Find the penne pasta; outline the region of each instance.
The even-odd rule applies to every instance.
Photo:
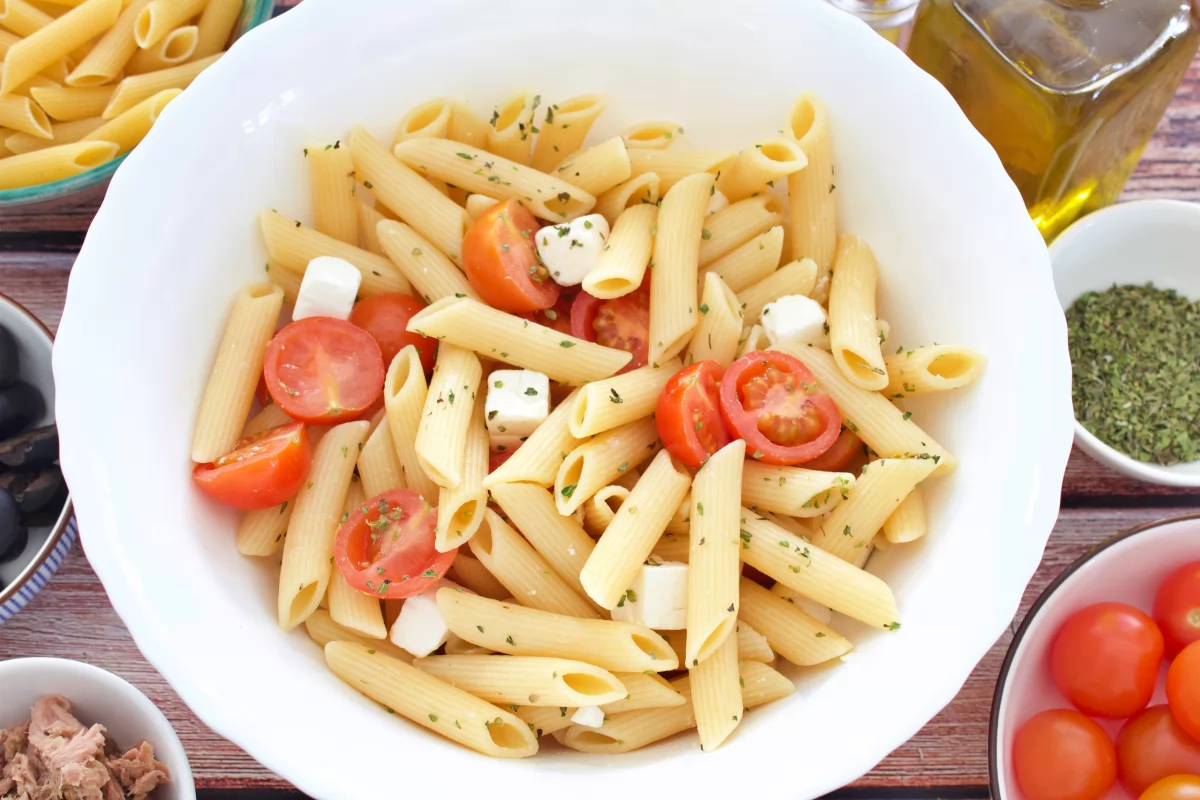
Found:
[[[445,552],[466,544],[476,533],[480,526],[487,503],[487,492],[482,483],[487,474],[489,458],[488,437],[484,422],[483,397],[475,401],[475,407],[470,417],[466,438],[461,481],[455,488],[440,488],[438,503],[438,521],[435,534],[435,547],[438,552]]]
[[[652,550],[652,555],[665,562],[670,561],[687,563],[690,556],[690,527],[691,501],[689,496],[684,502],[687,511],[686,515],[690,521],[684,526],[688,529],[681,533],[666,533],[661,537]]]
[[[273,555],[282,543],[295,508],[294,498],[277,506],[245,513],[240,520],[236,533],[236,547],[238,552],[245,556],[263,557]]]
[[[192,58],[205,58],[225,50],[242,11],[242,0],[207,0],[203,11],[196,23],[199,30],[198,42]]]
[[[55,86],[53,87],[30,87],[30,94],[35,103],[42,108],[49,117],[58,122],[68,122],[99,117],[105,109],[115,89],[110,86],[79,89]]]
[[[0,25],[21,37],[28,37],[55,21],[54,17],[37,8],[24,0],[6,0],[0,10]]]
[[[599,195],[593,212],[603,215],[611,226],[615,225],[621,214],[628,209],[641,205],[656,205],[660,197],[660,181],[656,173],[644,173],[615,186]]]
[[[155,45],[172,31],[201,13],[208,0],[153,0],[139,14],[135,21],[133,32],[135,40],[139,48],[146,49]]]
[[[121,11],[114,24],[101,36],[83,59],[65,79],[68,86],[81,88],[96,87],[114,80],[122,71],[138,49],[133,34],[134,25],[138,16],[151,0],[134,0]],[[107,97],[111,97],[114,88],[107,87]],[[47,112],[55,116],[48,107]],[[180,86],[163,88],[184,88]],[[102,108],[96,112],[101,114]]]
[[[47,140],[52,140],[53,135],[50,121],[44,111],[29,98],[21,95],[10,94],[0,96],[0,127]],[[95,159],[100,157],[98,153],[90,153],[87,158]],[[104,159],[93,166],[108,160]]]
[[[187,88],[198,75],[218,60],[222,54],[212,56],[166,69],[125,78],[118,84],[102,114],[105,119],[113,119],[124,113],[146,99],[166,90]]]
[[[533,119],[537,107],[540,103],[540,97],[527,92],[519,92],[494,109],[486,146],[488,151],[507,160],[528,166],[531,158]]]
[[[908,495],[886,520],[883,529],[887,543],[899,544],[911,542],[923,537],[927,531],[927,522],[923,494],[919,486]],[[881,549],[882,542],[877,540],[873,543]]]
[[[783,223],[779,199],[772,195],[761,195],[742,200],[706,217],[699,252],[700,265],[704,267],[754,238]]]
[[[393,360],[385,376],[383,395],[388,422],[388,427],[400,465],[405,487],[415,491],[431,504],[438,495],[438,487],[426,473],[420,461],[415,444],[419,431],[428,394],[428,389],[420,357],[415,347],[408,345],[399,352]]]
[[[686,347],[697,324],[697,267],[698,251],[707,202],[713,186],[713,176],[704,173],[683,179],[665,195],[659,211],[652,261],[649,335],[649,360],[654,363],[678,354]],[[648,150],[647,153],[669,152]]]
[[[125,66],[125,75],[134,75],[161,70],[181,64],[193,58],[199,43],[199,28],[194,25],[183,25],[171,31],[151,48],[138,50]]]
[[[75,143],[91,132],[103,125],[103,120],[97,117],[61,123],[53,126],[54,140],[49,140],[23,133],[15,133],[4,139],[4,146],[14,154],[23,154],[56,146]]]
[[[313,145],[305,149],[308,163],[313,211],[313,226],[320,233],[354,246],[358,246],[358,205],[355,198],[355,175],[353,162],[348,148],[342,147],[338,144]]]
[[[685,351],[684,362],[690,365],[698,361],[711,360],[727,368],[734,361],[743,325],[742,314],[738,298],[734,293],[714,271],[705,276],[701,295],[699,322]]]
[[[903,501],[936,467],[931,459],[902,459],[890,458],[877,460],[864,466],[858,481],[849,487],[847,499],[822,521],[812,541],[817,546],[846,561],[853,561],[862,549],[870,545],[874,536]]]
[[[397,144],[408,139],[419,138],[431,138],[440,139],[446,137],[453,107],[452,102],[446,98],[436,98],[413,107],[402,117],[396,128],[393,143]]]
[[[797,141],[809,162],[806,168],[789,175],[787,185],[790,202],[790,259],[811,258],[818,266],[818,274],[813,294],[814,299],[824,304],[828,301],[830,277],[837,245],[837,219],[833,165],[827,113],[822,102],[812,94],[805,94],[794,105],[786,125],[786,133]]]
[[[658,209],[655,205],[636,205],[620,214],[593,268],[583,280],[583,289],[591,295],[604,299],[616,298],[634,292],[642,285],[647,267],[653,250]]]
[[[850,652],[854,647],[847,639],[804,612],[799,606],[746,578],[741,578],[741,616],[767,639],[770,648],[797,666],[812,666],[826,662]]]
[[[494,703],[557,707],[562,706],[598,705],[622,700],[628,693],[623,683],[609,671],[578,660],[530,656],[447,655],[421,658],[414,661],[413,666],[430,675],[480,698]]]
[[[465,276],[445,255],[407,224],[383,218],[376,226],[376,237],[381,248],[405,279],[412,284],[414,291],[428,304],[447,297],[467,297],[479,299]]]
[[[760,511],[765,510],[793,517],[816,517],[826,513],[844,500],[855,481],[853,474],[806,469],[802,467],[779,466],[749,460],[745,466],[742,488],[742,503]]]
[[[763,663],[772,663],[775,659],[775,654],[765,636],[757,631],[746,622],[739,618],[735,630],[738,657],[739,661],[751,661]]]
[[[349,585],[337,568],[331,571],[327,597],[328,609],[332,621],[345,628],[356,632],[372,640],[384,640],[389,630],[385,626],[379,598],[356,590]],[[363,483],[351,480],[343,506],[343,521],[366,502],[369,493],[364,492]]]
[[[504,599],[512,597],[513,593],[508,590],[479,560],[464,552],[460,551],[454,561],[448,574],[452,580],[479,595],[493,599]],[[488,523],[485,517],[484,525]]]
[[[10,93],[41,71],[59,61],[76,49],[112,26],[121,12],[122,0],[88,0],[60,17],[28,33],[23,33],[24,38],[10,47],[5,55],[0,83],[0,95]],[[13,5],[6,2],[5,15]],[[0,17],[0,24],[6,24],[6,17]]]
[[[583,439],[653,415],[660,394],[667,382],[682,366],[680,359],[672,358],[657,366],[648,365],[629,372],[589,383],[580,388],[569,418],[571,435],[578,439]]]
[[[612,521],[617,511],[630,494],[630,490],[621,486],[611,485],[601,489],[582,507],[585,512],[584,526],[586,531],[594,537],[600,536]]]
[[[687,705],[687,700],[664,679],[655,673],[613,673],[627,689],[627,696],[623,699],[599,705],[600,709],[606,716],[636,710],[651,708],[664,708]],[[539,738],[567,728],[574,724],[571,718],[578,709],[574,707],[519,706],[516,715],[533,727]]]
[[[810,260],[806,259],[785,265],[766,278],[738,293],[737,297],[742,306],[744,324],[757,324],[766,305],[785,295],[806,295],[812,290],[817,270],[816,264]]]
[[[740,358],[744,356],[748,353],[766,349],[771,345],[760,325],[756,324],[743,329],[739,343],[736,357]]]
[[[307,634],[312,641],[322,648],[331,641],[352,642],[374,650],[378,653],[410,665],[414,658],[405,651],[385,640],[376,640],[344,627],[333,621],[329,611],[319,608],[304,623]]]
[[[985,363],[983,355],[969,348],[953,345],[939,345],[935,345],[900,351],[883,359],[889,381],[882,391],[886,397],[898,399],[965,387],[975,382],[982,373]]]
[[[439,347],[437,359],[430,382],[414,446],[419,464],[434,483],[443,488],[456,488],[463,482],[469,426],[476,403],[475,398],[482,375],[482,368],[478,358],[470,351],[442,342]]]
[[[263,408],[247,421],[242,432],[242,438],[246,438],[276,427],[294,422],[278,405],[272,402]]]
[[[660,191],[665,195],[674,185],[687,178],[700,173],[709,173],[715,177],[736,155],[735,151],[712,151],[634,148],[628,151],[631,167],[631,178],[647,173],[654,173],[659,177]]]
[[[446,133],[446,138],[479,148],[486,148],[488,144],[488,137],[492,127],[471,110],[465,102],[452,100],[450,116]]]
[[[875,391],[883,390],[890,382],[881,351],[882,335],[879,330],[876,313],[876,294],[878,279],[878,266],[870,247],[856,236],[844,235],[838,238],[838,248],[830,287],[828,324],[831,349],[835,360],[847,379],[859,388]]]
[[[406,488],[403,471],[394,445],[389,423],[386,416],[368,437],[358,456],[357,467],[363,488],[368,499],[387,491]]]
[[[721,192],[732,202],[767,192],[790,175],[802,171],[807,165],[807,158],[797,142],[784,137],[775,137],[755,144],[739,153],[737,157],[722,169],[716,184],[717,191]]]
[[[102,141],[111,142],[119,146],[118,154],[128,153],[144,138],[168,104],[183,92],[178,89],[168,89],[148,98],[85,136],[83,141]]]
[[[705,276],[710,272],[718,275],[734,293],[739,292],[765,279],[775,272],[779,264],[783,246],[783,226],[776,226],[735,248],[725,255],[712,261],[700,270],[699,277],[702,285]]]
[[[475,193],[468,196],[465,205],[467,212],[473,221],[488,211],[498,203],[501,202],[495,198],[484,194]]]
[[[546,488],[553,487],[560,464],[581,442],[570,433],[570,416],[575,406],[580,390],[576,390],[555,407],[547,418],[507,460],[485,478],[484,486],[489,488],[502,483],[529,483]]]
[[[691,682],[693,711],[702,748],[705,752],[715,750],[736,728],[743,715],[743,703],[738,670],[737,641],[735,636],[727,636],[708,658],[689,668],[689,677]]]
[[[653,419],[645,418],[604,432],[583,443],[568,453],[559,466],[554,485],[554,497],[559,513],[565,516],[573,513],[599,489],[613,482],[626,470],[637,467],[654,453],[658,442],[657,428]]]
[[[378,235],[377,228],[378,224],[387,218],[379,211],[356,197],[356,204],[358,231],[358,239],[364,249],[376,255],[385,256],[383,248]]]
[[[676,122],[666,121],[647,121],[635,124],[625,129],[621,135],[629,148],[636,148],[660,150],[670,146],[684,131],[683,127]]]
[[[606,105],[605,99],[599,95],[589,94],[571,98],[559,104],[548,105],[542,124],[533,131],[537,134],[530,166],[540,171],[547,172],[556,166],[567,156],[579,150],[596,119],[603,111]]]
[[[591,195],[597,195],[610,190],[628,180],[631,176],[630,160],[623,141],[620,137],[615,137],[600,144],[569,156],[554,170],[553,175],[566,181]]]

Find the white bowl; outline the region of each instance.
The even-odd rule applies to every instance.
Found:
[[[692,790],[711,795],[744,791],[748,779],[779,788],[790,797],[815,797],[859,777],[918,730],[952,699],[972,669],[1009,624],[1054,523],[1071,436],[1069,373],[1064,320],[1054,297],[1045,247],[996,157],[942,88],[863,24],[815,2],[711,4],[535,0],[515,14],[499,3],[309,0],[251,33],[170,108],[116,176],[75,266],[55,356],[64,465],[76,495],[88,556],[142,650],[204,721],[313,797],[359,799],[398,779],[411,791],[443,791],[446,775],[468,773],[495,798],[543,797],[565,787],[578,799]],[[264,207],[309,216],[303,146],[339,137],[355,121],[386,138],[405,109],[434,95],[464,96],[481,109],[526,85],[553,99],[598,90],[611,98],[592,138],[598,140],[639,119],[679,119],[693,147],[737,147],[777,130],[799,92],[811,88],[825,97],[833,120],[841,221],[872,244],[882,265],[881,314],[892,323],[892,343],[962,342],[988,354],[989,364],[980,384],[959,394],[913,402],[916,418],[963,462],[956,475],[927,482],[931,534],[924,543],[883,553],[871,566],[896,589],[904,627],[893,634],[838,621],[860,647],[848,664],[804,674],[795,697],[750,713],[729,744],[703,755],[688,736],[620,759],[569,753],[518,762],[488,760],[387,715],[331,674],[302,630],[283,636],[275,626],[276,567],[240,557],[233,547],[234,514],[199,497],[189,478],[192,423],[233,290],[262,276],[265,256],[255,217]]]
[[[1054,282],[1063,310],[1067,309],[1086,291],[1102,291],[1114,285],[1153,283],[1159,289],[1172,289],[1192,300],[1200,299],[1200,265],[1196,262],[1200,248],[1200,205],[1174,200],[1149,200],[1118,204],[1089,215],[1067,229],[1050,246]],[[1200,487],[1200,461],[1166,466],[1138,461],[1108,445],[1075,421],[1075,442],[1086,452],[1098,461],[1123,474],[1146,482],[1179,487]]]
[[[1055,636],[1070,615],[1091,604],[1108,601],[1128,603],[1150,614],[1157,589],[1166,577],[1181,565],[1200,558],[1200,512],[1143,524],[1106,540],[1073,563],[1049,585],[1030,610],[1010,646],[997,683],[991,721],[989,753],[992,795],[997,798],[1022,797],[1016,781],[1011,755],[1011,743],[1019,727],[1033,715],[1052,708],[1073,708],[1069,701],[1058,691],[1049,670],[1049,653]],[[1167,666],[1164,662],[1150,706],[1166,703],[1164,686]],[[1114,740],[1125,720],[1096,720]],[[1107,796],[1108,800],[1133,800],[1118,782]]]
[[[103,724],[119,747],[127,749],[144,740],[153,745],[155,757],[168,767],[171,780],[152,794],[153,800],[193,800],[196,796],[191,769],[183,746],[168,720],[152,701],[126,681],[100,668],[81,662],[52,658],[25,658],[0,662],[0,729],[28,720],[31,708],[39,698],[52,694],[62,695],[70,702],[72,712],[84,725]]]

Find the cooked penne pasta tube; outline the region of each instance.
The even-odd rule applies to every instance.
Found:
[[[740,358],[748,353],[766,349],[771,345],[760,325],[755,324],[745,328],[742,332],[736,357]]]
[[[689,539],[686,654],[684,666],[691,670],[715,657],[727,640],[733,640],[728,655],[733,662],[736,673],[736,637],[734,633],[739,605],[738,583],[741,572],[739,527],[743,475],[742,468],[745,461],[745,440],[738,439],[728,444],[707,460],[697,472],[691,488],[691,518]]]
[[[628,209],[641,205],[656,205],[660,197],[660,181],[656,173],[645,173],[617,185],[599,195],[593,212],[603,215],[611,226],[615,225],[621,214]]]
[[[758,236],[783,223],[781,204],[774,195],[761,195],[737,202],[705,218],[699,253],[700,266],[704,267]]]
[[[402,117],[396,128],[394,136],[394,144],[413,138],[445,138],[448,130],[453,106],[452,101],[447,98],[435,98],[413,107]]]
[[[349,144],[357,178],[367,188],[372,190],[378,200],[456,264],[461,264],[463,237],[471,222],[465,210],[443,195],[415,172],[395,157],[359,125],[350,130]]]
[[[523,606],[580,618],[598,618],[599,614],[582,597],[526,540],[493,511],[489,509],[482,516],[482,524],[470,542],[470,549],[480,563],[505,589],[505,597],[511,596]]]
[[[449,629],[467,641],[510,655],[526,655],[578,659],[615,672],[669,671],[678,667],[678,662],[672,650],[660,636],[648,628],[628,623],[607,620],[574,618],[472,595],[445,587],[437,592],[438,607]]]
[[[805,469],[801,467],[779,466],[750,461],[745,464],[742,501],[746,506],[794,517],[816,517],[826,513],[844,499],[855,480],[854,474]]]
[[[737,646],[738,659],[742,661],[754,661],[764,663],[772,663],[775,659],[775,654],[765,636],[756,630],[746,622],[739,618],[735,630]]]
[[[781,583],[776,582],[770,589],[771,593],[795,605],[803,612],[823,625],[828,625],[832,622],[833,610],[806,597]]]
[[[24,0],[6,0],[0,10],[0,24],[4,27],[21,37],[28,37],[53,22],[55,18],[32,5]]]
[[[864,466],[858,481],[848,488],[848,497],[820,525],[813,539],[814,544],[846,561],[853,561],[861,549],[870,545],[874,536],[903,501],[936,467],[931,459],[905,459],[889,458],[875,461]]]
[[[381,640],[386,638],[389,629],[385,626],[379,598],[360,592],[349,585],[336,567],[331,573],[327,596],[328,610],[333,622],[372,640]],[[363,488],[363,483],[351,480],[343,506],[342,521],[364,504],[368,497]]]
[[[807,614],[797,605],[746,578],[741,578],[742,603],[740,615],[765,637],[771,649],[798,666],[811,666],[822,663],[850,652],[854,646],[838,633]]]
[[[612,521],[624,500],[628,498],[630,490],[621,486],[611,485],[601,489],[582,507],[585,512],[584,527],[589,534],[595,537],[599,537]]]
[[[4,139],[4,146],[14,154],[23,154],[45,149],[51,147],[75,143],[105,123],[98,117],[94,117],[75,121],[55,124],[53,128],[54,140],[48,140],[25,133],[15,133]]]
[[[102,141],[111,142],[118,145],[120,155],[129,152],[144,138],[168,104],[183,92],[178,89],[168,89],[150,97],[85,136],[82,141]]]
[[[472,644],[449,632],[444,648],[445,655],[489,655],[493,652],[486,648],[479,647]]]
[[[686,705],[687,700],[659,675],[652,673],[618,673],[613,673],[624,685],[628,693],[624,699],[599,705],[600,709],[606,716],[631,711],[650,708],[665,708]],[[515,713],[528,724],[532,725],[539,738],[543,735],[553,734],[574,724],[571,718],[578,709],[574,707],[519,706]]]
[[[710,272],[705,277],[699,305],[699,322],[686,349],[683,361],[689,365],[698,361],[711,360],[727,368],[734,361],[743,324],[739,299],[716,273]]]
[[[360,199],[356,199],[356,212],[358,231],[358,238],[365,250],[377,255],[384,256],[385,254],[377,232],[377,227],[379,223],[387,219],[380,211],[364,202]]]
[[[550,735],[570,727],[575,724],[571,718],[576,709],[568,706],[553,707],[525,705],[517,707],[516,715],[530,727],[538,739],[545,735]]]
[[[554,499],[560,515],[572,514],[599,489],[611,483],[626,470],[637,467],[653,454],[658,441],[657,428],[653,419],[645,418],[604,432],[583,443],[568,453],[559,466],[554,485]]]
[[[666,533],[683,536],[688,536],[690,532],[690,521],[691,501],[690,496],[687,496],[673,515],[667,526]]]
[[[636,148],[660,150],[670,146],[684,131],[683,127],[676,122],[666,121],[647,121],[635,124],[625,129],[621,135],[629,148]]]
[[[838,240],[838,248],[830,287],[828,324],[831,349],[835,360],[848,380],[860,388],[875,391],[884,390],[889,380],[881,349],[881,337],[876,314],[876,294],[878,279],[878,267],[874,254],[866,243],[852,235],[841,235]]]
[[[588,94],[571,98],[559,104],[547,105],[544,119],[538,130],[534,131],[538,134],[534,147],[531,163],[534,169],[547,172],[556,166],[567,156],[579,150],[596,119],[607,105],[602,95]]]
[[[841,412],[844,424],[871,449],[882,458],[930,458],[937,467],[934,474],[943,475],[953,471],[957,465],[956,459],[911,420],[910,415],[898,409],[881,394],[861,389],[849,381],[840,370],[831,355],[813,347],[798,347],[782,343],[777,349],[801,360],[813,373],[822,389],[832,397]]]
[[[474,351],[485,357],[546,374],[551,379],[565,384],[577,385],[613,375],[631,360],[631,353],[605,347],[560,333],[554,330],[492,308],[471,298],[444,298],[435,302],[410,319],[408,330],[441,340],[442,346],[449,344]]]
[[[835,186],[827,113],[823,104],[815,95],[806,93],[794,105],[786,125],[786,133],[797,141],[808,161],[808,167],[788,176],[787,184],[790,201],[790,255],[792,259],[811,258],[818,266],[818,276],[812,298],[826,304],[829,294],[829,282],[837,244],[837,222]]]
[[[388,420],[386,416],[367,439],[358,456],[357,467],[366,496],[370,498],[387,491],[406,488],[402,467],[397,454]]]
[[[526,724],[514,715],[398,660],[353,642],[332,642],[325,646],[325,657],[330,669],[350,686],[393,711],[443,736],[487,755],[504,758],[519,758],[535,755],[538,749],[536,737]]]
[[[775,187],[775,183],[803,170],[808,162],[804,152],[796,142],[784,137],[774,137],[755,144],[739,153],[737,157],[722,169],[716,184],[717,191],[721,192],[732,202],[766,192]]]
[[[923,494],[919,486],[909,494],[885,521],[883,531],[887,542],[895,544],[907,543],[923,537],[927,531],[927,522]],[[874,543],[882,549],[882,543],[877,539]]]
[[[972,349],[955,345],[932,345],[898,352],[883,358],[888,377],[888,383],[882,391],[886,397],[897,399],[965,387],[975,382],[982,373],[985,362],[983,355]]]
[[[51,123],[44,111],[29,98],[21,95],[11,94],[0,96],[0,128],[6,128],[47,140],[52,140],[53,136]],[[99,154],[91,154],[88,158],[97,159]],[[104,163],[109,158],[95,164]]]
[[[484,486],[489,488],[502,483],[529,483],[546,488],[552,487],[560,465],[581,442],[570,433],[570,418],[578,398],[578,389],[554,407],[547,418],[507,460],[484,479]]]
[[[338,144],[312,145],[306,149],[311,189],[314,227],[321,233],[354,246],[358,246],[358,205],[355,198],[355,175],[353,162],[348,148]]]
[[[369,425],[365,420],[334,425],[321,439],[314,450],[308,481],[298,494],[285,541],[280,578],[278,605],[279,626],[285,631],[293,629],[316,610],[327,589],[333,565],[333,541],[353,472],[359,448],[365,441]]]
[[[208,0],[196,24],[199,30],[199,39],[192,58],[204,58],[225,50],[242,11],[242,3],[238,0]]]
[[[133,31],[135,40],[139,48],[146,49],[156,44],[172,30],[178,27],[201,13],[208,0],[154,0],[140,13],[136,19]]]
[[[247,421],[241,435],[243,439],[270,429],[294,422],[278,405],[272,402],[263,408]]]
[[[311,640],[322,648],[331,641],[353,642],[374,650],[380,654],[411,664],[413,657],[405,651],[386,640],[376,640],[340,625],[333,620],[328,610],[318,609],[304,623],[306,631]]]
[[[236,547],[239,553],[245,556],[256,556],[263,557],[273,555],[278,549],[284,538],[295,507],[294,498],[279,505],[264,509],[246,512],[240,520],[236,533]]]
[[[693,711],[703,751],[711,751],[719,747],[738,725],[743,715],[743,703],[738,669],[737,640],[735,636],[726,636],[711,655],[698,664],[689,667],[689,677],[691,682]]]
[[[456,557],[449,571],[448,576],[451,580],[482,596],[494,599],[508,599],[512,597],[512,593],[478,560],[466,551],[460,551]]]
[[[513,162],[528,165],[531,159],[533,118],[541,97],[528,92],[519,92],[508,99],[494,109],[486,147],[489,152]]]
[[[664,561],[688,562],[690,555],[690,496],[684,501],[689,509],[688,513],[689,523],[687,523],[688,531],[681,533],[665,533],[651,551],[653,556]]]
[[[133,34],[134,25],[139,14],[149,4],[150,0],[134,0],[121,11],[114,24],[102,35],[84,58],[66,78],[66,83],[72,87],[94,87],[113,81],[138,50]],[[108,96],[112,94],[112,87],[108,87]]]
[[[446,138],[479,148],[487,148],[491,126],[471,110],[465,102],[452,99],[450,116],[446,133]]]
[[[657,366],[648,365],[626,373],[591,382],[580,388],[569,419],[571,434],[579,440],[652,415],[660,394],[667,381],[683,367],[678,358],[672,358]]]
[[[394,292],[411,293],[411,286],[390,260],[340,241],[272,211],[260,212],[259,220],[265,243],[271,262],[279,267],[302,275],[311,260],[320,256],[333,256],[347,261],[359,269],[362,276],[360,294],[365,297]]]
[[[197,76],[214,63],[224,54],[219,54],[166,69],[125,78],[118,84],[102,114],[105,119],[113,119],[149,97],[169,89],[186,89]]]
[[[503,199],[519,199],[527,203],[531,212],[546,220],[570,219],[589,212],[595,204],[595,198],[581,188],[567,181],[469,145],[441,139],[421,138],[403,141],[394,148],[396,158],[421,174],[434,177],[472,192],[477,192]]]
[[[127,63],[125,69],[125,75],[137,75],[164,69],[184,63],[193,57],[199,43],[199,28],[194,25],[185,25],[174,29],[151,48],[138,50]]]
[[[784,295],[807,295],[812,289],[817,270],[816,264],[810,260],[806,259],[785,265],[766,278],[738,293],[737,297],[742,306],[744,324],[754,324],[759,322],[762,312],[766,305]]]
[[[275,331],[283,300],[283,290],[269,284],[252,284],[241,289],[235,296],[200,405],[192,442],[192,460],[197,463],[208,463],[231,451],[239,439],[243,425],[254,400],[254,395],[262,370],[266,347]],[[27,158],[49,152],[45,151],[15,158]]]
[[[796,518],[783,515],[779,515],[762,509],[751,509],[756,512],[758,516],[782,528],[795,536],[801,537],[805,539],[811,539],[813,532],[807,522]]]
[[[11,93],[35,75],[113,26],[121,12],[122,0],[88,0],[60,17],[29,33],[22,34],[25,38],[11,46],[5,55],[0,83],[0,94]],[[0,18],[0,23],[6,24],[6,18]]]
[[[742,546],[741,555],[744,562],[809,598],[867,624],[895,630],[899,627],[899,614],[892,591],[882,580],[821,549],[747,509],[742,510]],[[750,619],[751,624],[762,632],[764,626]]]
[[[473,193],[467,197],[465,207],[472,220],[476,219],[501,201],[493,197],[486,195],[477,193]]]
[[[654,459],[623,504],[588,558],[580,575],[580,580],[589,597],[605,609],[612,609],[624,597],[642,565],[663,532],[669,519],[687,492],[690,484],[690,476],[675,469],[668,451],[662,450]]]
[[[620,214],[593,268],[583,280],[583,289],[591,295],[604,299],[620,297],[637,290],[642,284],[653,249],[658,208],[649,204],[634,206]]]
[[[106,86],[79,89],[64,87],[47,87],[30,87],[30,96],[45,112],[50,117],[57,122],[68,122],[99,117],[105,109],[114,91],[114,87]]]
[[[739,292],[770,276],[778,267],[783,245],[783,226],[776,226],[735,248],[725,255],[712,261],[699,272],[701,283],[709,272],[717,274],[734,293]]]
[[[377,223],[376,236],[383,251],[407,281],[411,283],[416,293],[429,304],[447,297],[467,297],[478,299],[477,295],[462,272],[431,243],[406,224],[392,220],[384,219]]]
[[[685,179],[698,173],[708,173],[714,176],[720,171],[736,156],[736,152],[731,150],[713,151],[635,148],[628,151],[631,167],[631,178],[647,173],[655,173],[659,178],[661,191],[664,195],[676,184]]]
[[[659,211],[652,260],[649,335],[649,360],[654,363],[678,354],[686,347],[697,324],[697,256],[707,203],[713,184],[713,177],[706,172],[683,179],[665,195]],[[669,152],[648,150],[647,153]]]
[[[630,160],[623,141],[620,137],[615,137],[595,146],[568,156],[565,161],[556,168],[552,174],[594,196],[610,190],[628,180],[631,175]]]
[[[438,501],[438,520],[435,538],[435,548],[440,552],[446,552],[469,542],[480,527],[487,502],[487,492],[482,483],[487,474],[489,458],[488,437],[484,422],[483,398],[479,397],[475,403],[475,408],[470,417],[465,445],[461,482],[455,488],[441,488]]]
[[[443,341],[439,346],[437,359],[429,386],[414,447],[420,464],[428,476],[440,487],[455,488],[462,482],[469,426],[482,373],[482,368],[476,354]]]
[[[383,394],[389,429],[400,465],[405,486],[421,495],[431,505],[438,496],[438,487],[425,471],[415,445],[421,425],[428,392],[424,371],[417,349],[409,344],[395,356],[385,376]]]
[[[611,672],[582,661],[534,656],[450,655],[420,658],[414,661],[413,666],[449,684],[490,702],[535,706],[565,706],[600,705],[623,699],[628,693],[622,682]]]

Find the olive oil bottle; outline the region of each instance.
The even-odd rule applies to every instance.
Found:
[[[1081,215],[1116,202],[1200,44],[1200,0],[924,0],[918,10],[908,49],[911,59],[947,87],[971,122],[995,148],[1006,170],[1021,192],[1032,217],[1048,242]]]

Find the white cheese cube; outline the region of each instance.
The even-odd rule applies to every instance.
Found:
[[[780,298],[764,307],[760,322],[765,335],[773,346],[783,343],[802,346],[809,345],[825,348],[829,348],[829,339],[826,313],[820,304],[808,297],[801,295],[789,295]]]
[[[542,228],[536,233],[536,243],[538,254],[555,282],[563,286],[573,286],[581,284],[586,276],[595,266],[598,258],[604,247],[610,231],[607,220],[599,213],[583,216],[569,222]]]
[[[593,728],[601,728],[604,722],[605,715],[599,706],[580,706],[571,717],[571,721],[576,724]]]
[[[656,565],[643,565],[634,581],[633,585],[612,611],[612,619],[638,624],[658,630],[684,630],[687,626],[686,609],[687,605],[688,565],[680,562],[666,562]]]
[[[550,398],[549,379],[545,374],[528,370],[497,370],[488,377],[485,404],[485,419],[492,450],[499,452],[510,451],[517,448],[548,417],[550,410]]]
[[[728,198],[721,192],[714,188],[711,194],[705,211],[706,215],[712,214],[724,209],[730,205]]]
[[[330,317],[347,321],[353,308],[362,278],[358,269],[342,258],[322,256],[311,260],[305,271],[292,315],[293,321],[311,317]]]
[[[462,588],[453,582],[443,578],[424,591],[405,599],[400,612],[389,633],[389,638],[392,643],[418,658],[428,656],[447,642],[450,631],[437,606],[436,597],[437,591],[442,588]]]

